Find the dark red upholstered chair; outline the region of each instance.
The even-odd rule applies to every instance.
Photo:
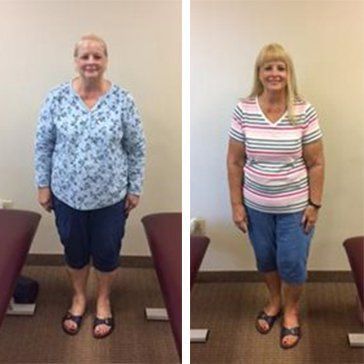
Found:
[[[359,236],[357,237],[353,237],[345,240],[343,244],[347,254],[356,286],[357,287],[359,308],[359,318],[362,324],[364,324],[364,261],[364,236]]]
[[[182,273],[181,269],[182,251],[182,213],[156,213],[142,218],[142,222],[145,230],[160,285],[175,341],[178,353],[181,359],[182,323],[182,294],[181,290],[182,286]]]
[[[32,241],[38,226],[41,216],[40,214],[34,212],[8,209],[0,209],[0,327],[3,320],[15,287],[17,279],[23,266]]]
[[[192,289],[194,283],[200,266],[208,246],[210,241],[210,239],[204,236],[196,236],[192,235],[190,238],[190,289]],[[209,334],[209,329],[190,329],[190,342],[196,342],[203,343],[207,341]]]
[[[194,283],[200,266],[206,251],[209,244],[210,239],[204,236],[191,236],[190,239],[190,288],[192,289]]]

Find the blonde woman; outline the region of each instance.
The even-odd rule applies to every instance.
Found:
[[[306,265],[310,243],[321,205],[324,175],[324,161],[322,136],[316,112],[312,105],[300,97],[297,91],[295,74],[292,60],[283,47],[278,44],[269,44],[261,50],[256,60],[254,85],[251,95],[238,103],[234,111],[230,132],[227,161],[229,185],[233,219],[237,227],[244,232],[248,232],[255,253],[258,271],[262,272],[269,294],[267,305],[259,312],[256,321],[256,329],[262,334],[267,334],[271,329],[277,317],[283,312],[280,340],[281,348],[288,349],[294,347],[299,341],[301,337],[299,318],[299,302],[303,286],[307,276]]]
[[[128,92],[104,78],[108,60],[107,45],[102,39],[94,35],[85,35],[76,43],[74,51],[74,61],[78,76],[71,81],[63,83],[50,91],[43,105],[38,122],[35,151],[36,182],[38,187],[38,201],[43,208],[48,211],[54,210],[57,229],[64,249],[66,266],[73,288],[72,304],[62,319],[62,328],[67,334],[74,335],[78,333],[87,306],[86,287],[91,262],[96,270],[98,279],[98,292],[93,329],[94,338],[105,338],[115,329],[110,299],[111,286],[117,269],[120,249],[127,217],[130,211],[138,205],[143,179],[145,144],[140,118],[132,96]]]

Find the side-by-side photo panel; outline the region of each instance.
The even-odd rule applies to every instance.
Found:
[[[364,352],[356,346],[363,345],[363,294],[364,200],[363,196],[364,136],[360,110],[364,93],[363,50],[360,45],[364,40],[364,4],[360,2],[246,1],[191,1],[191,128],[190,165],[191,267],[194,271],[191,295],[191,363],[259,363],[308,362],[313,363],[344,362],[362,362]]]
[[[2,3],[1,37],[3,80],[7,87],[2,94],[2,132],[0,136],[0,165],[3,171],[0,181],[0,292],[0,363],[177,363],[181,361],[181,329],[182,307],[181,276],[181,187],[182,183],[181,146],[181,7],[180,1],[96,2],[52,2],[24,1]]]

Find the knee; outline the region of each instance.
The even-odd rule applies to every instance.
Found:
[[[105,247],[102,249],[98,249],[97,251],[93,251],[92,254],[93,265],[98,271],[108,273],[106,272],[111,272],[116,269],[119,265],[119,254],[120,250],[116,247]]]
[[[306,263],[306,259],[290,259],[286,257],[278,260],[278,268],[279,274],[282,280],[287,283],[292,284],[300,284],[305,282],[307,277]]]

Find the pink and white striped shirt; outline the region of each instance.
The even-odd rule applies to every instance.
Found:
[[[266,118],[259,105],[257,98],[248,98],[239,102],[235,108],[229,134],[232,138],[245,144],[246,162],[244,169],[244,182],[243,189],[244,203],[249,207],[261,211],[271,213],[289,213],[301,211],[308,205],[308,173],[303,157],[303,145],[320,139],[322,135],[316,111],[312,105],[304,101],[297,101],[294,105],[294,114],[296,118],[296,123],[292,125],[286,112],[278,121],[273,123]]]

